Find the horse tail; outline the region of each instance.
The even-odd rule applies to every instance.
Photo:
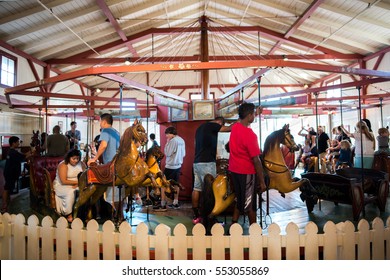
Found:
[[[203,222],[203,224],[206,229],[206,234],[210,234],[211,226],[212,226],[211,221],[209,217],[210,216],[215,204],[215,198],[213,190],[213,185],[215,178],[210,174],[206,174],[204,178],[204,186],[201,198],[202,200],[201,214]]]

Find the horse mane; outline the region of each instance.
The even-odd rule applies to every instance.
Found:
[[[158,146],[154,146],[150,148],[146,151],[145,159],[148,160],[150,156],[154,156],[158,161],[162,159],[164,157],[161,151],[161,148]],[[158,157],[155,153],[156,150],[158,150],[159,154],[163,156]]]
[[[153,155],[153,150],[154,152],[155,147],[150,147],[152,148],[149,148],[146,152],[145,158],[147,159],[151,156]]]
[[[266,139],[264,145],[264,149],[263,154],[265,154],[269,153],[270,150],[275,141],[282,142],[282,141],[284,137],[284,133],[285,129],[283,128],[282,128],[271,133]]]
[[[119,154],[127,155],[128,154],[131,152],[131,148],[133,137],[133,126],[129,126],[125,131],[120,140],[119,150]]]

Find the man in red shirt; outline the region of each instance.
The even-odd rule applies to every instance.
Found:
[[[257,198],[257,193],[265,191],[266,188],[264,180],[262,164],[259,157],[260,153],[257,136],[249,126],[254,121],[256,114],[261,113],[261,108],[256,109],[254,103],[242,103],[239,107],[238,111],[239,117],[239,121],[232,126],[229,142],[230,155],[229,160],[229,168],[237,200],[232,219],[232,223],[236,223],[242,213],[248,214],[249,224],[256,223]]]

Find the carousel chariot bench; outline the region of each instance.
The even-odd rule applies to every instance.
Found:
[[[56,174],[57,166],[64,158],[63,156],[57,157],[34,156],[30,159],[29,163],[30,167],[30,202],[32,209],[40,213],[45,213],[48,211],[52,211],[55,209],[55,205],[54,192],[52,182],[54,181]]]
[[[309,180],[319,200],[324,200],[333,202],[337,205],[338,203],[352,205],[353,219],[358,220],[360,215],[364,208],[365,204],[374,202],[374,200],[366,200],[363,192],[363,188],[361,183],[355,178],[348,178],[343,176],[331,174],[326,174],[314,172],[307,172],[309,173],[304,173],[300,176]],[[308,206],[309,213],[312,208]],[[319,202],[319,208],[321,205]],[[304,193],[304,190],[301,192]]]
[[[389,192],[389,175],[388,173],[373,169],[351,168],[337,169],[336,172],[337,174],[348,178],[356,178],[359,183],[362,179],[362,177],[364,182],[363,187],[363,191],[365,196],[365,200],[371,199],[375,201],[380,211],[384,212],[385,210],[387,199]]]

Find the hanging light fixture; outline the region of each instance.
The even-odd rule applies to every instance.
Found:
[[[130,60],[131,59],[127,57],[125,60],[125,65],[129,66],[131,64]]]

